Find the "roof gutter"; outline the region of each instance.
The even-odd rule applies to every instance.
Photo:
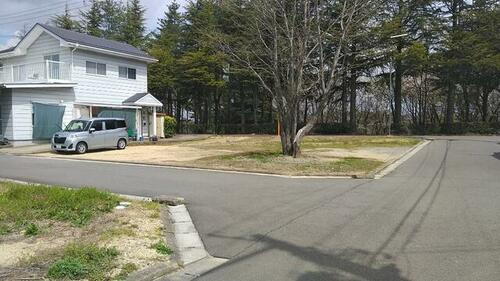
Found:
[[[77,43],[74,43],[68,42],[67,45],[73,47],[78,47],[79,49],[86,50],[107,54],[116,56],[129,58],[141,61],[144,61],[148,63],[153,63],[158,62],[158,60],[154,58],[150,58],[141,56],[134,55],[121,52],[114,51],[95,47],[85,45],[81,45]]]

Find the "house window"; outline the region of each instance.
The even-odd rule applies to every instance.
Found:
[[[136,79],[136,70],[135,68],[131,68],[125,67],[120,66],[119,69],[119,77],[121,78]]]
[[[86,73],[90,74],[105,75],[106,75],[106,64],[99,63],[88,61],[86,61]]]
[[[60,59],[59,54],[55,54],[51,55],[48,55],[44,56],[44,61],[54,61],[59,62]]]

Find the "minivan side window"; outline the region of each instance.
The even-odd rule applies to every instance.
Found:
[[[106,130],[112,130],[116,129],[116,120],[105,120]]]
[[[116,123],[117,121],[117,126],[115,127],[120,128],[126,128],[126,124],[125,120],[117,120]]]
[[[101,120],[97,120],[93,122],[91,128],[94,128],[96,132],[97,131],[102,131],[103,129],[103,121]]]

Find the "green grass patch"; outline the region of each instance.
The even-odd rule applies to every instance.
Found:
[[[47,275],[50,279],[65,280],[71,280],[86,279],[90,281],[107,280],[109,272],[115,267],[115,260],[119,253],[115,248],[109,248],[99,247],[93,244],[71,244],[65,248],[63,255],[60,259],[54,262],[49,268]]]
[[[157,252],[158,253],[164,255],[169,255],[173,253],[173,252],[163,241],[159,241],[156,243],[151,245],[151,248],[156,250]]]
[[[37,225],[33,223],[30,223],[26,226],[24,234],[27,236],[35,236],[39,234],[40,232],[40,230]]]
[[[390,147],[413,146],[419,143],[420,139],[405,137],[389,137],[367,136],[345,137],[316,136],[315,136],[311,136],[304,138],[301,149],[311,149],[334,148],[338,148],[351,149],[369,147]]]
[[[338,161],[331,162],[330,164],[333,170],[341,172],[366,172],[371,171],[381,166],[384,162],[376,160],[370,159],[358,158],[352,157],[348,157]]]
[[[34,231],[34,227],[29,224],[42,220],[51,220],[69,222],[76,226],[82,226],[86,224],[95,216],[102,213],[109,212],[120,202],[118,197],[107,192],[99,191],[93,188],[85,188],[72,190],[60,187],[39,186],[5,182],[0,182],[0,234],[4,234],[24,228],[27,230],[31,228],[30,232]]]

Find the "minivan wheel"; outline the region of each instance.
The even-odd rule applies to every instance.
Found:
[[[78,154],[82,154],[86,153],[88,148],[86,144],[87,143],[81,142],[79,142],[76,146],[76,151]]]
[[[120,139],[119,141],[118,139],[117,148],[120,150],[122,150],[126,148],[127,144],[125,139]]]

